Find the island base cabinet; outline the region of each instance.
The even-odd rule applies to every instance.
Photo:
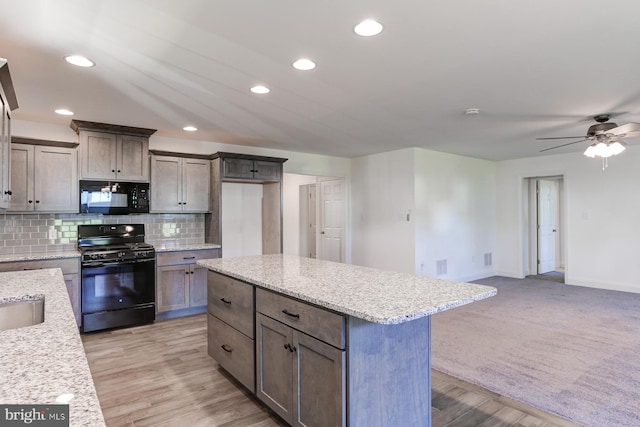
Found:
[[[209,356],[216,360],[221,367],[227,371],[250,391],[255,393],[255,377],[253,368],[255,364],[254,345],[254,340],[251,339],[212,315],[208,313],[208,352]]]
[[[257,376],[256,393],[259,398],[292,426],[346,426],[345,352],[257,312],[256,322],[257,340],[256,338]]]

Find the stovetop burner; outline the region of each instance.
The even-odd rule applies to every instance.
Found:
[[[93,265],[97,263],[112,263],[150,260],[155,259],[155,251],[152,245],[144,242],[144,224],[120,225],[99,225],[78,225],[78,249],[82,254],[82,263],[89,263]]]

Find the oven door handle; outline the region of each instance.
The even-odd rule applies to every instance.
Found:
[[[151,258],[150,259],[138,260],[127,260],[123,261],[105,262],[99,262],[101,261],[93,262],[83,262],[81,265],[82,268],[86,268],[99,267],[124,265],[141,263],[150,262],[155,262],[155,259]]]

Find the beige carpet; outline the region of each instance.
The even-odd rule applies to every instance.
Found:
[[[546,280],[495,277],[475,282],[498,287],[498,296],[434,315],[432,326],[433,368],[586,426],[640,426],[640,294],[634,294],[570,286]]]

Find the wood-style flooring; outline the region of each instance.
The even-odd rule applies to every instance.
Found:
[[[82,335],[83,342],[107,426],[194,426],[257,427],[286,426],[281,420],[240,386],[207,355],[206,314],[157,322],[150,325]],[[433,370],[432,423],[434,427],[553,426],[568,427],[577,425]]]

